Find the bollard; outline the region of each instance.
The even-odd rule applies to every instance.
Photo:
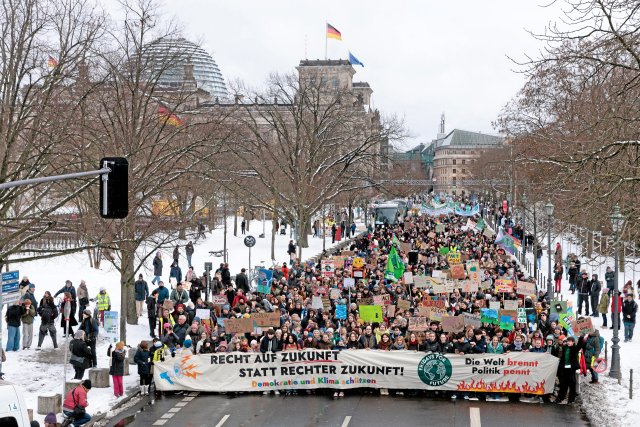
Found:
[[[633,399],[633,369],[630,369],[629,382],[629,399]]]
[[[580,373],[579,371],[575,371],[576,391],[576,395],[580,395],[581,393]]]
[[[605,361],[608,361],[608,341],[605,341]]]

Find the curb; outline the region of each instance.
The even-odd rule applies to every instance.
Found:
[[[111,408],[109,412],[116,411],[133,400],[135,398],[139,396],[139,392],[135,392],[134,394],[128,395],[118,402]],[[94,426],[98,422],[102,421],[107,418],[108,412],[99,412],[93,416],[91,420],[84,426],[89,427]],[[115,412],[114,416],[118,414],[120,412]]]

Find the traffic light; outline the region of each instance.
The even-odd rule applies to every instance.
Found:
[[[101,175],[100,184],[100,214],[102,218],[117,219],[121,219],[127,217],[129,208],[128,205],[128,163],[127,159],[119,157],[107,157],[100,160],[100,169],[108,168],[112,171]]]

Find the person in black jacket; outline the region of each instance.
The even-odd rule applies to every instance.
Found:
[[[271,352],[275,353],[280,348],[280,344],[275,334],[273,329],[269,329],[263,337],[260,342],[260,352],[263,353]]]
[[[82,318],[79,329],[85,331],[85,341],[89,346],[92,352],[91,357],[91,367],[97,367],[96,343],[99,331],[99,325],[97,319],[93,319],[90,309],[85,309],[82,315]]]
[[[440,348],[441,348],[440,344],[437,339],[436,336],[435,332],[431,331],[427,332],[428,338],[423,344],[424,351],[427,352],[433,352],[435,353],[440,352]]]
[[[140,377],[140,395],[144,396],[149,394],[149,388],[151,380],[151,368],[150,353],[148,349],[148,345],[147,341],[141,341],[135,354],[134,358],[134,362],[137,364],[139,377]]]
[[[622,310],[624,329],[624,342],[631,342],[632,340],[636,319],[636,315],[638,308],[638,304],[634,301],[632,293],[628,293],[622,305]]]
[[[589,280],[586,272],[582,272],[581,275],[576,284],[577,292],[578,290],[577,310],[577,314],[580,315],[582,314],[582,306],[585,305],[586,316],[589,316],[589,309],[590,307],[589,296],[591,292],[591,284]]]
[[[221,280],[223,285],[227,286],[231,284],[231,277],[228,263],[225,263],[222,268],[221,271]]]
[[[558,370],[559,390],[556,398],[555,403],[561,403],[569,390],[568,403],[570,404],[574,402],[576,397],[576,371],[580,368],[578,356],[580,351],[584,346],[584,337],[580,337],[576,345],[575,338],[570,336],[566,339],[566,344],[559,347],[558,352],[559,361]]]
[[[114,390],[114,394],[116,397],[120,397],[124,395],[123,382],[125,367],[124,368],[126,353],[124,342],[121,341],[115,344],[115,350],[112,351],[112,345],[109,346],[107,354],[111,359],[111,364],[109,372],[112,377]]]
[[[590,295],[591,309],[592,317],[598,317],[598,308],[601,289],[601,284],[599,280],[597,274],[593,274],[590,283],[591,288],[590,289]]]
[[[69,347],[71,354],[70,362],[74,368],[75,372],[74,379],[82,380],[85,370],[91,366],[91,349],[85,341],[85,332],[82,330],[77,330],[74,336],[74,339],[70,342]]]
[[[160,282],[162,274],[163,264],[161,257],[161,253],[162,252],[158,251],[152,262],[154,271],[154,277],[151,283],[156,284]]]
[[[246,269],[242,268],[240,273],[236,276],[236,288],[238,289],[242,289],[245,294],[247,294],[250,290],[248,279],[246,273]]]
[[[157,315],[158,313],[158,296],[159,292],[156,288],[146,300],[147,310],[149,325],[149,330],[151,338],[156,338]]]
[[[39,334],[37,350],[40,350],[45,337],[48,333],[51,337],[53,343],[54,349],[57,349],[57,332],[55,326],[55,318],[59,315],[54,301],[49,291],[45,291],[44,297],[41,299],[38,311],[41,320],[41,324],[39,330]]]
[[[20,348],[20,335],[21,317],[26,311],[21,300],[18,300],[7,308],[5,318],[8,328],[8,336],[7,340],[6,351],[18,351]]]

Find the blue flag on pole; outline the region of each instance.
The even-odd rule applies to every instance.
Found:
[[[351,65],[359,65],[363,67],[364,67],[364,64],[357,59],[350,51],[349,54],[349,61]]]

